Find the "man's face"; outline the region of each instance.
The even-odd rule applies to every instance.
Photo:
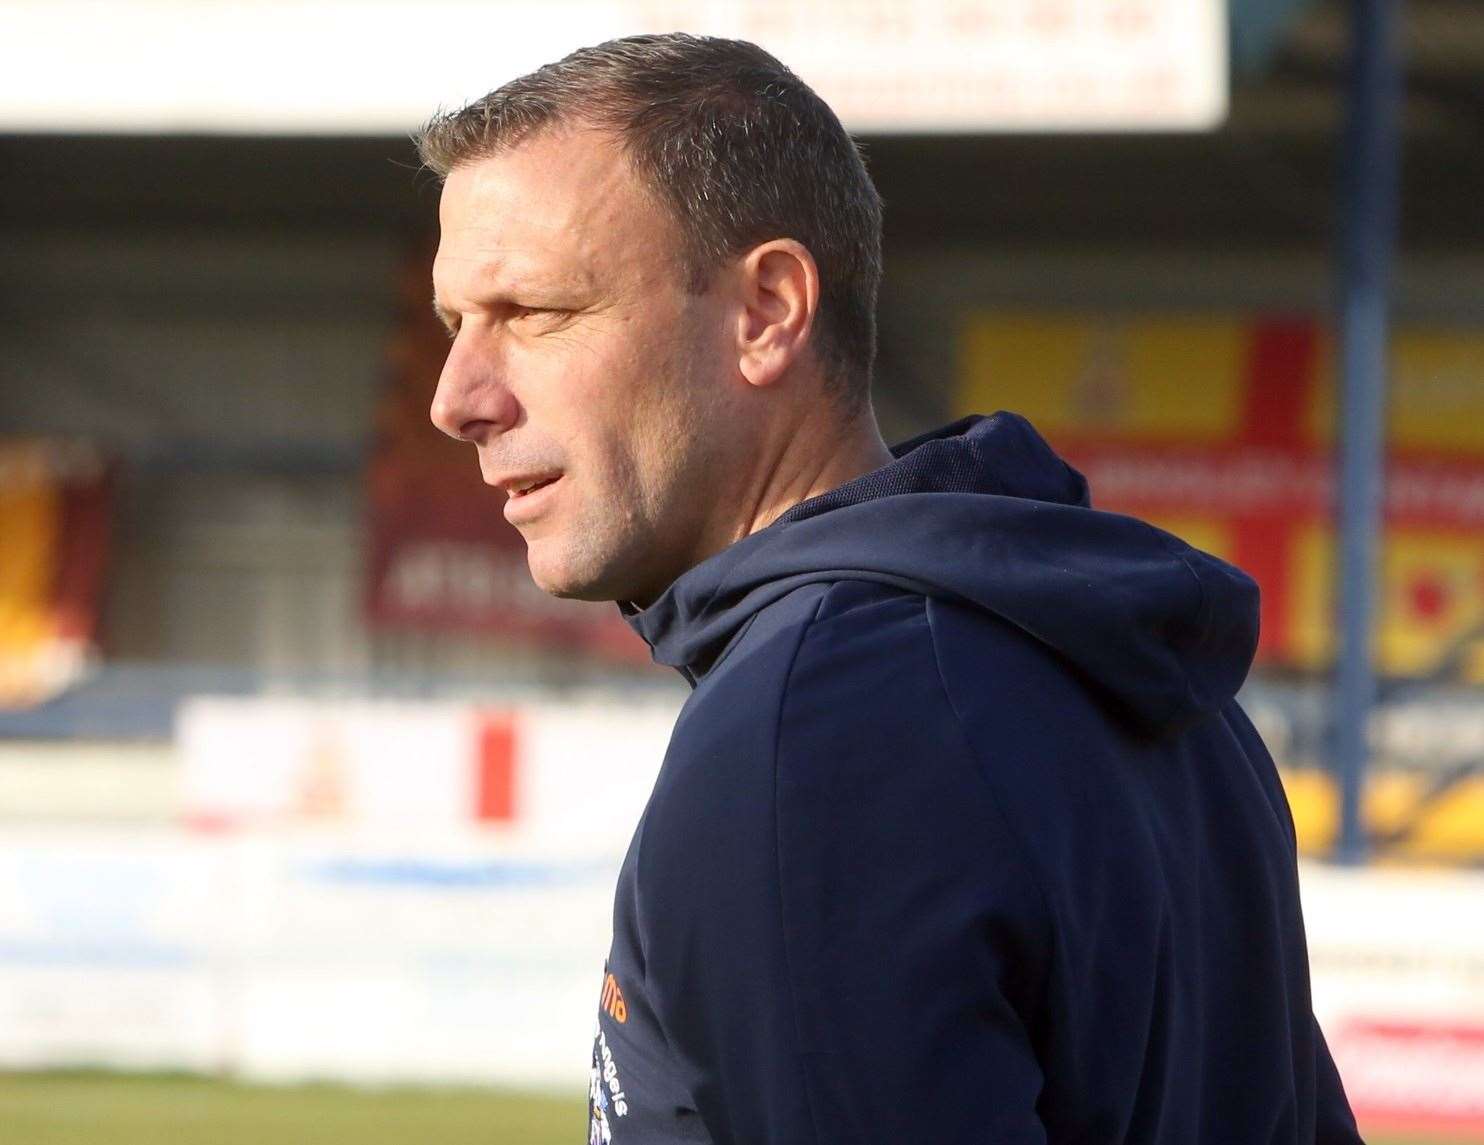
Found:
[[[446,179],[440,206],[441,240],[434,267],[435,305],[456,333],[432,406],[432,421],[447,433],[475,443],[483,479],[499,490],[506,518],[524,535],[532,577],[542,589],[560,596],[647,602],[706,554],[708,497],[735,451],[721,432],[737,371],[727,310],[714,296],[687,293],[675,224],[645,191],[610,137],[588,129],[559,128],[540,132],[504,154],[456,167]]]

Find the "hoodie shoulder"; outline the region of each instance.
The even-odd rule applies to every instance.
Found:
[[[943,782],[974,783],[968,739],[959,731],[935,652],[925,595],[875,580],[843,580],[806,585],[755,617],[700,683],[679,717],[647,817],[675,826],[673,838],[691,839],[703,851],[731,838],[741,847],[761,846],[774,830],[772,805],[779,791],[794,781],[801,763],[838,753],[842,745],[864,740],[843,769],[831,773],[841,792],[866,781],[872,768],[931,758]],[[1014,657],[1040,655],[1034,640],[1003,623]],[[956,746],[952,758],[931,746],[946,735]],[[1000,671],[1018,672],[1013,658],[1001,662]],[[875,727],[884,717],[891,735]]]
[[[966,1140],[985,1128],[1031,1140],[1042,1078],[1029,1041],[1049,962],[1050,922],[1026,858],[998,814],[936,675],[924,596],[887,585],[843,579],[788,600],[789,620],[766,630],[759,620],[702,681],[681,717],[645,820],[636,871],[646,981],[701,1118],[716,1141]]]
[[[1086,485],[1020,417],[1004,414],[966,421],[907,447],[895,462],[791,509],[778,521],[729,547],[686,573],[644,613],[630,617],[660,661],[680,668],[692,681],[707,675],[753,622],[808,585],[868,581],[938,600],[953,600],[994,615],[1045,645],[1149,728],[1171,730],[1214,713],[1238,691],[1255,652],[1258,626],[1257,586],[1240,571],[1140,520],[1090,508]]]

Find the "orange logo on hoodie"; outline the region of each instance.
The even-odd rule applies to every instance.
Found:
[[[627,1007],[615,976],[609,972],[605,979],[602,993],[601,1008],[619,1023],[626,1023],[627,1015]]]

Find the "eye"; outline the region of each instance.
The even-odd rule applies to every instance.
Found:
[[[568,316],[571,312],[555,307],[516,305],[511,307],[511,320],[516,321],[527,321],[540,326],[554,325],[560,322]]]

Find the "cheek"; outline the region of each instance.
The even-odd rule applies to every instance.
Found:
[[[530,449],[560,464],[571,483],[565,497],[565,513],[576,516],[567,523],[585,531],[600,528],[603,520],[623,520],[642,483],[639,459],[643,451],[635,439],[644,437],[647,420],[641,405],[622,393],[621,380],[590,357],[573,362],[567,370],[553,372],[532,388],[526,401],[526,436]]]
[[[581,496],[618,499],[627,516],[656,509],[687,465],[686,459],[714,427],[707,400],[712,388],[703,369],[716,370],[717,348],[699,345],[694,318],[679,307],[674,314],[657,307],[643,319],[616,321],[602,328],[573,334],[541,369],[544,380],[531,388],[528,403],[531,423],[559,443],[579,479]]]

